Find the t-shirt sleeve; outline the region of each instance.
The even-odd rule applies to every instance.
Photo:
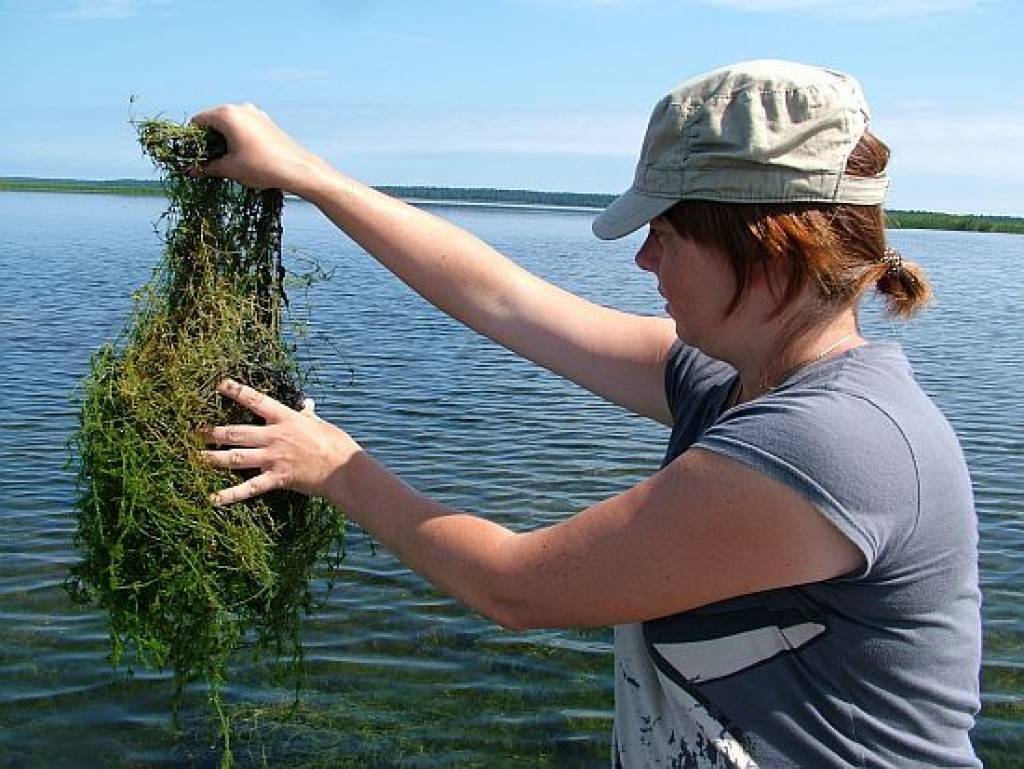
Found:
[[[901,429],[886,412],[864,398],[844,392],[820,388],[774,393],[728,411],[693,445],[736,460],[800,492],[863,553],[867,564],[860,577],[884,570],[886,562],[902,548],[914,530],[919,516],[918,474],[913,451]]]
[[[685,410],[697,404],[701,404],[710,388],[735,375],[735,371],[727,364],[706,355],[697,349],[677,340],[670,351],[665,371],[665,391],[671,415],[676,423],[686,417]]]

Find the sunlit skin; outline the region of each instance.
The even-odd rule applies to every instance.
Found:
[[[715,356],[715,340],[726,336],[740,318],[725,316],[734,292],[735,281],[724,263],[724,257],[700,246],[691,239],[680,236],[665,217],[657,217],[649,226],[649,233],[634,259],[640,269],[652,273],[657,279],[657,290],[666,300],[666,311],[674,321],[677,335],[687,343]]]
[[[690,450],[650,478],[555,525],[517,534],[480,516],[447,507],[415,491],[369,455],[347,432],[316,417],[309,408],[297,412],[239,383],[226,380],[218,389],[264,419],[265,426],[222,426],[211,429],[209,440],[226,448],[206,452],[208,462],[222,468],[259,470],[254,477],[216,494],[215,504],[228,504],[282,487],[328,498],[412,568],[461,601],[503,625],[512,628],[610,625],[656,618],[746,593],[829,579],[852,571],[864,563],[861,553],[799,493],[734,461],[700,450]],[[784,318],[767,320],[774,301],[764,282],[755,280],[748,300],[729,319],[722,316],[734,289],[727,262],[675,233],[663,219],[654,221],[636,263],[656,276],[672,318],[639,317],[596,305],[535,277],[456,226],[357,183],[299,146],[254,106],[222,106],[197,115],[195,121],[225,133],[230,152],[204,169],[206,174],[229,177],[250,185],[281,188],[306,198],[392,272],[445,312],[523,356],[636,413],[671,424],[662,378],[669,349],[677,335],[737,367],[746,399],[761,393],[761,370],[777,340]],[[845,335],[852,334],[836,352],[859,343],[852,309],[824,320],[789,349],[790,360],[809,360]]]
[[[749,292],[737,308],[729,312],[736,288],[736,282],[726,256],[679,234],[666,217],[659,216],[650,223],[648,236],[635,257],[637,266],[657,277],[659,293],[666,299],[666,311],[673,320],[679,338],[709,355],[732,364],[741,374],[743,400],[749,400],[765,392],[764,371],[775,383],[802,361],[814,359],[823,349],[836,353],[865,343],[858,333],[855,311],[851,308],[839,310],[793,344],[780,358],[775,345],[789,319],[803,311],[813,300],[809,289],[781,314],[777,313],[778,299],[770,287],[783,284],[778,276],[771,282],[758,266],[752,270]],[[837,340],[843,343],[829,350]]]

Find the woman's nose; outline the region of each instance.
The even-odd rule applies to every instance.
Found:
[[[635,262],[640,269],[653,273],[657,273],[659,258],[658,245],[653,232],[647,235],[647,237],[635,256]]]

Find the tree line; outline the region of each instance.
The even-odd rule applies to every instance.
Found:
[[[436,201],[504,205],[571,207],[600,209],[608,205],[616,196],[611,194],[543,191],[515,189],[385,185],[375,188],[392,196],[415,201]],[[887,210],[888,227],[896,229],[930,229],[984,232],[1024,233],[1024,218],[1020,217],[945,213],[913,210]],[[0,177],[0,190],[78,193],[95,193],[154,196],[164,195],[160,181],[131,179],[95,180],[20,177]]]

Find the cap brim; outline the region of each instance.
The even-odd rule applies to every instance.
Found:
[[[595,235],[601,240],[614,240],[625,236],[635,231],[669,209],[677,202],[677,198],[648,196],[631,189],[621,195],[593,220],[592,229]]]

